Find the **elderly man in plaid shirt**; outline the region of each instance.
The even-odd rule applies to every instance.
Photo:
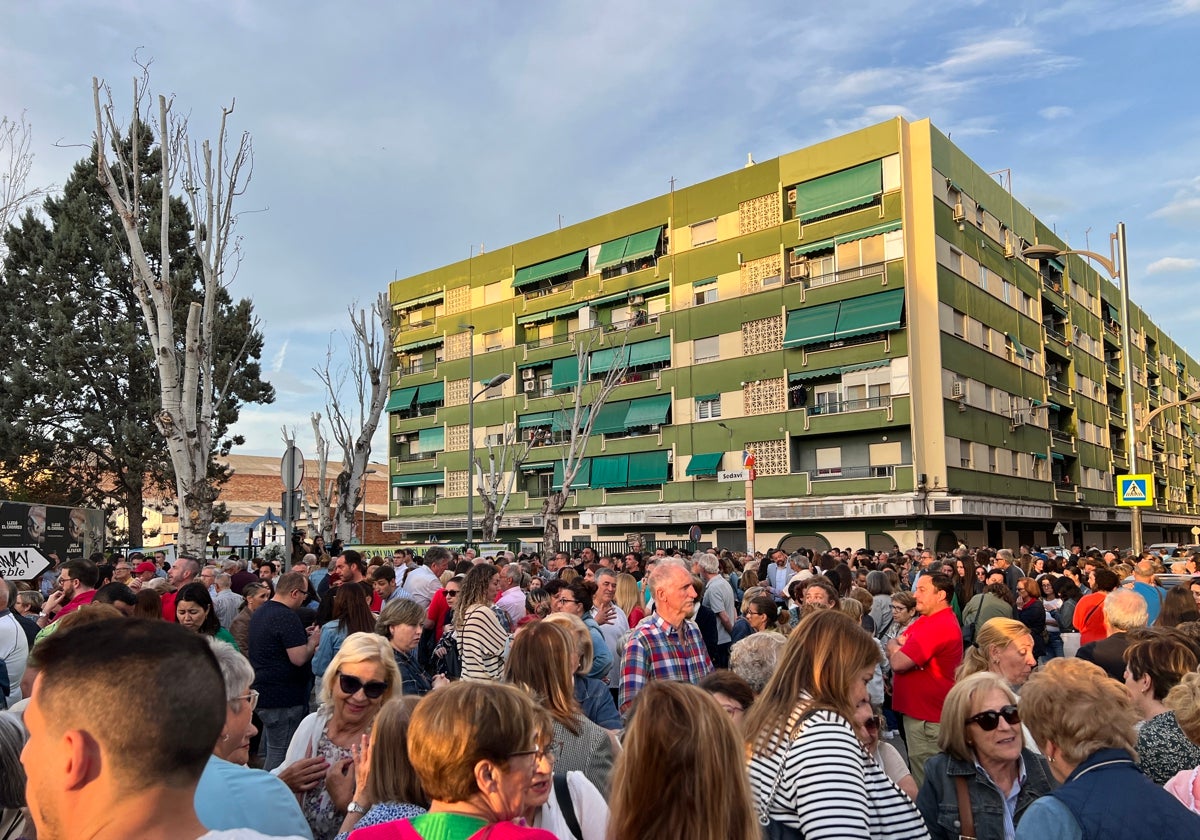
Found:
[[[655,613],[640,623],[628,640],[621,677],[619,707],[622,714],[626,716],[638,692],[651,680],[685,681],[694,684],[714,669],[698,628],[688,620],[697,597],[691,573],[683,563],[677,560],[664,560],[659,562],[649,574],[647,580],[655,602]]]

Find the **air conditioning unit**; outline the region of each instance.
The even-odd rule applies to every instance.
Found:
[[[1014,258],[1018,255],[1017,248],[1017,242],[1011,231],[1006,231],[1004,246],[1004,257],[1010,259]]]
[[[956,380],[952,382],[951,393],[951,397],[957,400],[961,400],[965,398],[965,383],[960,380]]]
[[[808,277],[808,265],[806,261],[789,265],[789,277],[792,279],[800,279]]]
[[[628,299],[629,305],[640,305],[644,303],[644,295],[633,295]]]
[[[533,393],[536,391],[537,385],[536,381],[532,379],[527,379],[523,381],[523,393]]]
[[[524,368],[522,372],[521,376],[523,380],[535,380],[535,372],[533,368]]]
[[[961,222],[965,221],[965,211],[961,201],[957,201],[954,206],[953,211],[953,220],[956,222]]]
[[[1167,464],[1167,455],[1164,453],[1154,453],[1153,459],[1155,463],[1160,464]]]
[[[409,442],[409,436],[406,434],[398,434],[394,436],[394,441],[401,444]]]
[[[787,203],[791,204],[795,204],[797,197],[797,190],[794,188],[788,190],[786,194],[786,199]]]

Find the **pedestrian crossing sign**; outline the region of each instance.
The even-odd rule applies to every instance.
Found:
[[[1154,504],[1152,476],[1148,474],[1117,475],[1117,505],[1122,506],[1150,506]]]

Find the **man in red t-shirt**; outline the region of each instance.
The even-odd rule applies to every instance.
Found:
[[[938,752],[938,739],[943,702],[954,684],[954,672],[962,660],[963,635],[950,605],[954,590],[952,579],[942,573],[921,573],[914,591],[919,619],[905,632],[889,642],[887,651],[893,672],[893,709],[904,716],[903,722],[912,773],[918,788],[924,783],[924,763]]]

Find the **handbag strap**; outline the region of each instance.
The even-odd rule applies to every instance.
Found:
[[[575,812],[567,777],[565,773],[554,773],[553,778],[554,793],[558,805],[568,829],[576,840],[582,840],[583,833]]]
[[[955,784],[960,826],[960,837],[973,839],[975,835],[975,828],[967,780],[965,776],[955,776]]]

